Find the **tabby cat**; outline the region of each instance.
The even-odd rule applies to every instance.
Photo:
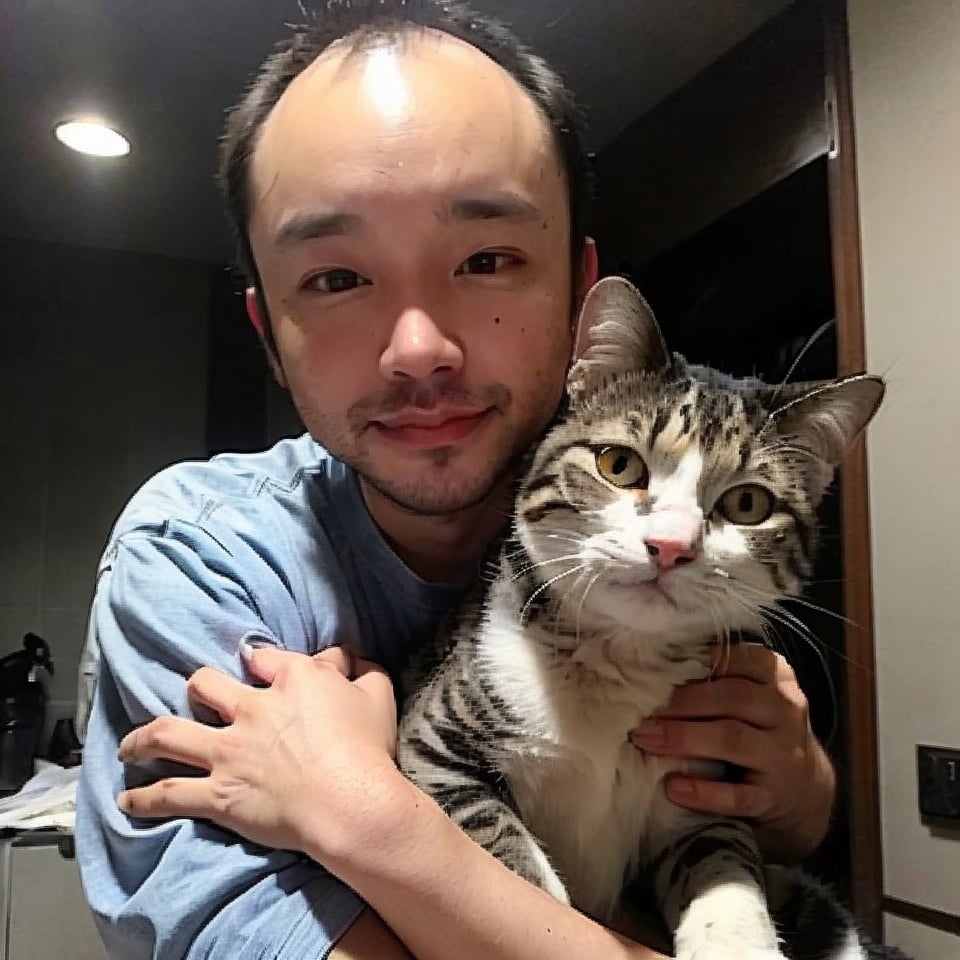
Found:
[[[493,578],[478,585],[421,663],[421,675],[404,709],[398,746],[399,766],[475,840],[517,873],[597,919],[610,919],[632,879],[646,877],[682,960],[852,959],[864,956],[851,921],[814,881],[763,866],[749,825],[686,811],[665,800],[661,780],[684,762],[644,754],[628,741],[628,731],[668,700],[674,687],[709,675],[713,640],[734,631],[763,631],[765,616],[781,597],[800,592],[818,534],[815,511],[843,454],[875,413],[885,389],[880,378],[861,376],[811,386],[772,388],[755,379],[738,380],[668,354],[653,315],[639,293],[622,278],[606,278],[591,289],[581,313],[576,361],[569,372],[566,408],[529,457],[519,481],[511,530],[497,547]]]

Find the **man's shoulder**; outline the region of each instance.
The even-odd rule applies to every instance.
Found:
[[[297,438],[281,440],[267,450],[253,453],[221,453],[207,460],[184,461],[165,468],[146,481],[132,497],[120,515],[113,532],[114,539],[134,530],[158,530],[173,522],[208,526],[220,514],[237,512],[248,517],[265,513],[280,521],[285,514],[299,521],[301,513],[309,508],[308,484],[320,485],[327,497],[335,499],[339,491],[347,488],[348,468],[315,442],[307,433]]]

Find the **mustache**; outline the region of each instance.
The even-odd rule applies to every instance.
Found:
[[[427,411],[445,406],[484,409],[494,407],[503,410],[510,404],[512,397],[508,388],[503,384],[495,383],[472,389],[449,385],[440,385],[420,382],[402,381],[380,394],[362,399],[349,408],[347,416],[352,429],[363,429],[371,420],[413,409]]]

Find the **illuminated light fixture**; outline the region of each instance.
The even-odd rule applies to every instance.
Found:
[[[55,135],[60,142],[78,152],[100,157],[118,157],[127,155],[130,151],[129,141],[115,130],[98,121],[86,120],[75,120],[59,123],[54,130]]]

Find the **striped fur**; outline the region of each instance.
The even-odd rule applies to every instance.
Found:
[[[690,765],[641,753],[627,740],[627,732],[667,700],[675,686],[707,676],[711,642],[742,630],[762,632],[779,599],[800,590],[818,539],[815,510],[841,455],[877,409],[883,384],[867,377],[778,391],[755,380],[738,381],[667,355],[655,322],[639,295],[622,280],[606,280],[586,298],[578,341],[584,345],[568,379],[570,402],[533,453],[518,485],[512,529],[495,550],[491,570],[426,657],[401,721],[398,757],[402,770],[436,800],[468,834],[519,874],[596,918],[610,919],[626,885],[639,876],[651,886],[682,960],[855,960],[863,955],[849,919],[812,880],[765,871],[749,826],[686,812],[664,799],[663,776]],[[675,528],[679,516],[695,524],[695,560],[659,572],[649,542]],[[727,490],[757,484],[772,497],[772,511],[760,523],[735,523],[719,511]],[[640,455],[644,480],[625,490],[603,475],[601,451],[612,448]],[[765,500],[734,494],[735,516]],[[783,915],[776,925],[768,909],[768,891]]]

